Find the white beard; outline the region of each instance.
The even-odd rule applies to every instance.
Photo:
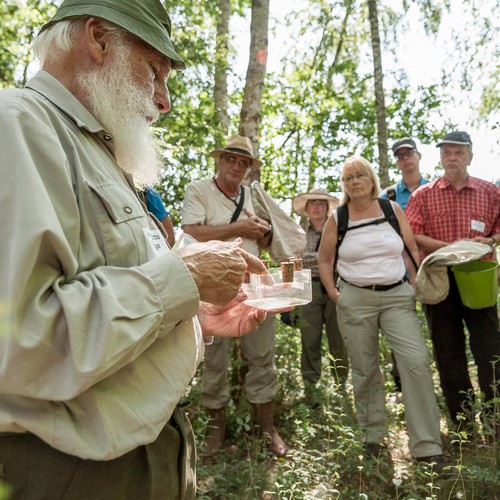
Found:
[[[113,137],[116,160],[121,169],[130,174],[143,185],[153,185],[158,183],[162,162],[146,119],[151,116],[154,122],[159,118],[159,112],[151,97],[147,95],[146,91],[133,81],[130,60],[130,51],[128,47],[117,43],[115,63],[104,68],[100,68],[90,73],[79,75],[79,83],[87,92],[91,111],[94,116]]]

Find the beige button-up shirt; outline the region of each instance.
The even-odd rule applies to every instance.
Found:
[[[146,234],[157,229],[136,196],[131,179],[123,174],[113,158],[113,139],[71,93],[48,73],[40,72],[22,89],[0,90],[1,200],[0,223],[0,432],[31,432],[58,450],[84,458],[103,460],[112,459],[155,439],[185,391],[203,354],[201,333],[195,317],[199,304],[197,286],[182,260],[171,251],[150,258]]]

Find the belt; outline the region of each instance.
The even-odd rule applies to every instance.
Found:
[[[404,283],[409,280],[405,278],[395,283],[387,285],[378,284],[374,284],[365,286],[361,286],[350,283],[342,278],[339,278],[343,281],[349,284],[358,288],[374,290],[375,291],[386,291],[396,287]]]

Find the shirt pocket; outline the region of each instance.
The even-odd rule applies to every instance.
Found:
[[[95,220],[93,226],[99,233],[107,266],[129,267],[142,264],[148,260],[146,243],[143,229],[151,226],[149,219],[140,202],[131,189],[127,186],[111,183],[97,184],[86,181],[91,195],[91,201],[94,212],[92,216]]]
[[[445,209],[441,208],[435,209],[429,209],[424,219],[425,221],[424,225],[425,225],[424,233],[429,236],[435,238],[440,239],[442,238],[443,222],[450,220],[450,214]]]

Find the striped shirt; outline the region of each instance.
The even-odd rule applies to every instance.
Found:
[[[311,276],[315,278],[319,278],[318,255],[318,250],[320,239],[321,239],[322,231],[317,231],[308,219],[303,225],[303,227],[306,233],[306,247],[305,251],[303,255],[303,262],[304,268],[311,270]]]
[[[500,188],[489,182],[470,176],[463,188],[458,191],[450,184],[448,180],[442,177],[419,188],[413,193],[405,210],[405,214],[415,235],[424,235],[449,243],[462,239],[471,239],[477,237],[486,237],[500,233]]]

